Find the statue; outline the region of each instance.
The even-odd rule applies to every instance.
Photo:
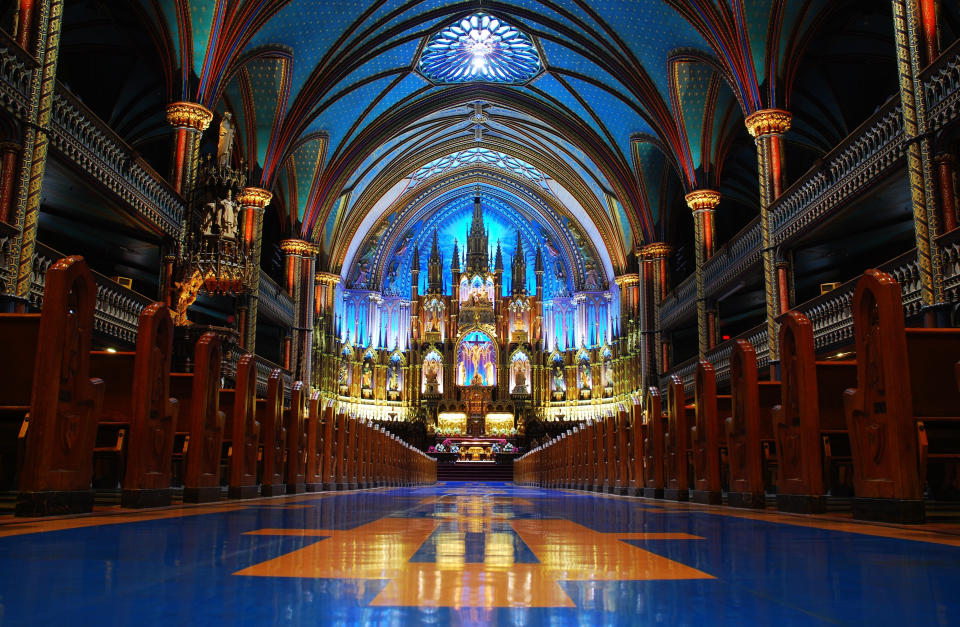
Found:
[[[580,361],[579,370],[579,387],[582,389],[588,389],[591,387],[590,376],[590,368],[589,364],[586,360]]]
[[[553,373],[552,377],[553,381],[553,388],[554,392],[561,392],[565,390],[565,385],[564,383],[562,366],[558,363],[555,363],[553,367]]]
[[[391,391],[399,391],[400,388],[399,383],[398,368],[395,366],[391,366],[390,371],[388,378],[388,389]]]
[[[439,367],[439,363],[435,360],[431,359],[424,362],[424,375],[428,390],[432,387],[435,389],[438,383]]]
[[[361,388],[372,388],[372,368],[369,360],[365,360],[363,366],[361,378]]]
[[[228,194],[227,199],[219,200],[218,225],[220,228],[220,236],[234,239],[237,234],[237,216],[236,205],[232,198],[232,190],[228,190]]]
[[[217,162],[219,166],[226,167],[230,165],[232,155],[235,130],[232,119],[232,114],[226,111],[223,116],[219,132],[219,136],[217,154]]]
[[[494,365],[491,361],[487,361],[485,365],[485,372],[486,378],[485,385],[494,385],[495,377],[495,369]]]
[[[525,373],[526,367],[524,360],[516,360],[513,367],[514,373],[514,392],[518,392],[523,393],[527,392],[526,379]]]
[[[344,386],[348,384],[348,365],[346,360],[341,360],[339,369],[338,378],[338,386]]]

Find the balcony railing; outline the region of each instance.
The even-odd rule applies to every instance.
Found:
[[[180,237],[185,209],[183,200],[164,179],[156,172],[118,135],[73,95],[66,87],[58,82],[54,96],[50,137],[53,148],[80,172],[96,181],[103,188],[116,195],[120,202],[128,207],[153,228],[173,238]],[[26,121],[29,115],[31,74],[37,62],[23,51],[7,34],[0,32],[0,105],[19,120]]]
[[[173,238],[179,237],[185,212],[184,202],[168,183],[137,155],[130,146],[64,87],[58,84],[54,98],[51,139],[52,145],[78,169],[96,180],[100,185],[114,194],[152,227]]]
[[[140,312],[154,300],[122,286],[110,278],[93,271],[97,289],[97,298],[94,322],[94,331],[102,340],[128,347],[135,346]],[[49,247],[38,243],[35,250],[30,295],[30,305],[37,310],[41,309],[46,273],[51,264],[66,256]]]
[[[258,312],[274,321],[288,328],[293,327],[294,323],[294,304],[289,294],[266,274],[261,269],[260,274]]]

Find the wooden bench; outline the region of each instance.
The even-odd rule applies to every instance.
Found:
[[[167,506],[171,501],[171,465],[179,404],[177,399],[170,397],[170,371],[174,328],[168,308],[158,301],[145,307],[139,317],[136,351],[115,353],[95,351],[91,353],[91,373],[105,381],[104,403],[98,427],[97,446],[94,452],[96,468],[98,460],[114,460],[118,466],[117,478],[122,484],[121,506],[133,508]]]
[[[662,409],[660,393],[656,387],[650,386],[647,391],[644,404],[645,410],[645,432],[643,444],[644,458],[644,485],[643,496],[647,498],[663,498],[665,485],[664,476],[664,434],[667,418]]]
[[[633,477],[632,489],[631,494],[635,496],[642,496],[645,486],[644,463],[644,441],[646,437],[646,425],[644,422],[644,416],[643,407],[640,403],[633,404],[631,434],[631,448],[633,452],[633,456],[631,461],[632,467],[631,473]]]
[[[695,402],[694,423],[690,430],[690,435],[693,463],[694,487],[691,491],[691,500],[698,503],[718,505],[722,503],[722,492],[724,485],[724,457],[723,452],[727,444],[724,426],[732,411],[730,395],[718,395],[716,389],[716,377],[713,365],[708,361],[702,359],[698,361],[695,376]]]
[[[19,490],[15,512],[19,516],[41,516],[88,512],[92,510],[94,495],[91,485],[97,418],[101,411],[104,388],[102,380],[89,377],[89,365],[97,286],[83,257],[71,256],[55,262],[46,273],[43,309],[40,314],[6,314],[0,317],[0,332],[5,352],[16,357],[4,359],[1,410],[6,427],[4,451],[5,474],[18,467],[21,449],[23,462],[16,481]]]
[[[189,438],[186,443],[183,502],[195,503],[209,502],[220,498],[220,472],[221,444],[224,432],[225,416],[219,409],[221,350],[219,338],[212,332],[207,332],[195,343],[194,373],[172,373],[171,386],[181,405],[181,416],[188,430]]]
[[[617,437],[617,479],[614,489],[615,493],[622,495],[626,495],[630,493],[631,489],[631,474],[630,425],[629,414],[622,408],[618,411],[617,418],[617,427],[616,431]]]
[[[330,402],[324,412],[324,417],[322,443],[322,467],[321,471],[323,487],[323,490],[336,490],[336,465],[333,457],[336,420],[335,408],[332,402]]]
[[[286,471],[285,478],[287,494],[300,494],[306,491],[306,476],[307,434],[304,425],[307,392],[302,381],[297,381],[293,383],[291,394],[291,406],[285,413],[287,434],[286,449]]]
[[[735,340],[730,360],[732,414],[726,421],[726,433],[729,453],[730,487],[728,494],[728,504],[735,507],[765,508],[765,475],[769,475],[776,463],[771,411],[774,406],[780,403],[780,383],[775,381],[759,381],[755,349],[748,341]]]
[[[854,472],[854,518],[904,523],[922,522],[925,517],[923,498],[925,485],[936,495],[946,465],[956,465],[960,455],[960,396],[955,378],[955,364],[960,356],[960,330],[905,328],[900,286],[889,274],[871,269],[858,281],[853,301],[857,370],[857,387],[844,392],[845,415],[851,443]]]
[[[664,436],[664,499],[683,501],[689,500],[690,477],[689,466],[689,430],[695,419],[693,406],[686,404],[683,380],[678,375],[671,375],[668,385],[667,402],[667,421]]]
[[[268,379],[266,401],[263,407],[263,413],[260,417],[261,431],[262,464],[261,481],[261,495],[266,496],[278,496],[286,493],[286,486],[284,482],[284,455],[287,438],[284,417],[284,384],[280,369],[274,369]]]
[[[827,507],[826,496],[831,477],[838,477],[837,462],[846,462],[849,469],[849,440],[843,408],[843,391],[856,385],[856,361],[816,361],[813,327],[808,318],[799,312],[789,311],[778,318],[782,402],[772,410],[778,457],[777,506],[779,510],[800,513],[823,513]]]
[[[254,354],[243,354],[237,362],[235,388],[220,390],[220,408],[226,417],[224,433],[224,443],[230,446],[227,468],[229,498],[244,499],[257,497],[259,490],[257,477],[260,435],[260,424],[257,418],[256,387],[256,364]]]

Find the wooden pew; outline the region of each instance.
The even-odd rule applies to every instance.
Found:
[[[665,485],[664,478],[664,435],[666,416],[662,410],[660,393],[656,387],[650,386],[647,391],[645,401],[645,421],[646,427],[643,445],[644,457],[644,485],[643,496],[647,498],[663,498]]]
[[[262,471],[261,476],[261,496],[278,496],[286,493],[286,486],[284,482],[284,455],[287,436],[284,420],[284,384],[280,369],[274,369],[268,379],[266,402],[263,406],[263,414],[259,417],[261,426]]]
[[[285,422],[287,431],[286,450],[286,470],[285,477],[287,494],[300,494],[306,492],[306,474],[307,436],[304,426],[304,417],[306,405],[306,392],[303,382],[297,381],[292,385],[291,402],[291,407],[285,411]]]
[[[871,268],[859,281],[854,293],[853,308],[857,362],[857,387],[844,392],[845,415],[852,448],[855,496],[853,510],[854,518],[904,523],[922,522],[925,517],[923,495],[929,470],[943,471],[943,464],[956,464],[960,457],[960,392],[954,379],[955,364],[960,353],[960,330],[905,328],[900,286],[889,274]],[[939,487],[931,481],[931,492],[936,493]]]
[[[336,489],[336,464],[333,457],[336,420],[335,408],[331,402],[324,411],[323,440],[322,462],[323,490],[331,491]],[[385,451],[381,451],[382,456]]]
[[[835,459],[834,455],[849,452],[849,441],[843,409],[843,391],[856,385],[856,361],[816,361],[813,327],[808,318],[799,312],[789,311],[778,318],[782,403],[772,409],[778,457],[777,506],[779,510],[800,513],[821,513],[826,511],[826,493]]]
[[[307,438],[306,488],[308,492],[314,492],[321,491],[323,487],[322,464],[323,443],[322,438],[322,419],[321,398],[319,390],[311,394],[308,405],[306,430]]]
[[[723,473],[723,449],[727,446],[724,424],[732,412],[730,395],[718,395],[716,391],[716,377],[713,365],[708,361],[702,359],[698,361],[695,377],[695,409],[694,424],[691,428],[691,446],[693,453],[694,488],[691,492],[691,500],[698,503],[718,505],[722,503]]]
[[[632,462],[633,489],[631,494],[635,496],[643,496],[645,485],[644,464],[645,460],[644,451],[644,444],[646,437],[646,426],[644,423],[644,413],[640,404],[634,404],[632,412],[631,440],[633,455]]]
[[[182,415],[189,429],[189,444],[186,452],[183,501],[197,503],[217,500],[220,495],[219,477],[222,441],[225,421],[224,413],[219,410],[221,351],[219,339],[213,332],[206,332],[195,344],[194,372],[190,374],[176,373],[171,374],[171,386],[178,385],[175,396],[182,402]],[[189,381],[189,392],[184,388]]]
[[[755,350],[749,342],[736,339],[730,359],[732,410],[731,416],[726,420],[726,434],[729,448],[730,486],[727,504],[736,507],[765,508],[764,465],[775,463],[771,411],[780,401],[780,383],[775,381],[759,382]]]
[[[344,490],[349,489],[346,449],[348,445],[348,425],[349,419],[345,413],[341,411],[336,416],[333,457],[335,461],[336,490]],[[394,453],[391,442],[391,457]]]
[[[146,306],[139,317],[136,351],[115,353],[96,351],[91,353],[91,374],[105,381],[104,403],[98,429],[98,442],[94,452],[96,467],[97,457],[108,449],[113,457],[120,455],[118,479],[122,482],[121,506],[133,508],[167,506],[171,501],[171,462],[179,405],[175,398],[170,398],[170,369],[172,352],[173,324],[167,306],[158,302]],[[128,431],[125,446],[122,431]]]
[[[257,497],[259,490],[257,472],[260,436],[260,424],[257,418],[256,387],[256,364],[254,354],[244,354],[238,359],[235,385],[235,389],[224,389],[220,391],[220,407],[226,417],[224,433],[225,441],[229,443],[231,451],[228,462],[228,498],[244,499]]]
[[[88,376],[97,286],[83,257],[71,256],[55,262],[46,273],[43,307],[41,314],[7,314],[0,316],[6,359],[2,397],[2,412],[5,421],[16,424],[17,437],[24,436],[22,463],[17,480],[19,490],[15,510],[16,516],[40,516],[88,512],[92,510],[94,494],[91,485],[96,420],[101,411],[104,387],[102,381]],[[20,443],[5,445],[5,456],[13,455],[14,461],[3,463],[6,468],[16,468]],[[29,424],[24,410],[29,393]],[[11,390],[10,386],[20,386],[20,390]]]
[[[671,375],[668,386],[667,403],[667,421],[664,436],[664,498],[679,501],[689,501],[690,476],[689,469],[689,430],[694,421],[694,407],[686,405],[683,380],[678,375]]]
[[[622,495],[627,495],[631,489],[631,481],[630,470],[631,466],[630,435],[630,428],[629,415],[625,410],[619,409],[617,416],[617,430],[616,428],[618,457],[617,464],[617,480],[615,486],[615,493]]]

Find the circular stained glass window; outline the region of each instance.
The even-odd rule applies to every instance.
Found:
[[[475,13],[444,29],[430,38],[419,60],[418,69],[422,75],[433,82],[451,84],[471,82],[488,82],[512,84],[523,83],[536,76],[543,69],[538,51],[530,38],[512,26],[493,16],[483,13]]]

